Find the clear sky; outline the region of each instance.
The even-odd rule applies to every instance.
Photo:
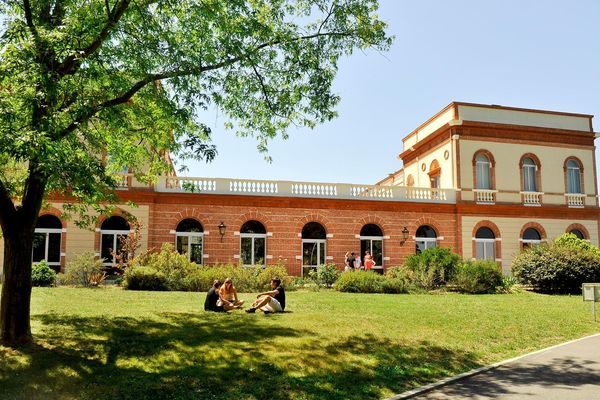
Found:
[[[213,143],[217,145],[219,156],[210,164],[192,164],[188,176],[329,182],[374,183],[403,166],[397,156],[402,149],[402,138],[453,100],[460,101],[591,114],[595,115],[594,130],[600,132],[600,1],[478,0],[432,1],[380,0],[380,17],[389,24],[389,33],[397,38],[389,53],[381,54],[375,51],[359,52],[341,62],[334,90],[342,97],[338,119],[310,130],[291,130],[289,139],[271,141],[269,148],[273,162],[268,164],[257,150],[253,138],[238,138],[222,128],[226,119],[215,111],[208,112],[205,122],[213,129]]]

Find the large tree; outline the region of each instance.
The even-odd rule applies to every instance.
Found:
[[[31,342],[30,313],[32,236],[45,195],[55,192],[68,193],[76,204],[98,205],[114,199],[115,175],[125,166],[145,166],[134,171],[141,180],[169,171],[168,154],[179,160],[189,158],[210,159],[215,153],[209,142],[209,129],[199,120],[198,111],[209,106],[220,110],[236,134],[256,136],[259,150],[264,152],[268,140],[278,135],[285,137],[289,125],[313,127],[334,117],[339,97],[331,91],[339,58],[362,48],[387,49],[391,42],[384,32],[385,24],[377,18],[377,0],[1,0],[0,11],[4,16],[0,54],[0,221],[4,242],[4,279],[1,302],[1,341],[8,345]]]

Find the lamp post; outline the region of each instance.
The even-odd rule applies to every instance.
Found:
[[[221,222],[218,226],[219,231],[221,238],[221,242],[223,242],[223,238],[225,234],[226,228],[226,226],[222,220]]]

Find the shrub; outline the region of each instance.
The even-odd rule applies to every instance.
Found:
[[[418,287],[413,282],[414,272],[404,266],[396,266],[388,269],[385,274],[386,279],[383,288],[383,293],[407,293],[420,291]]]
[[[56,272],[52,269],[51,269],[46,261],[42,261],[32,265],[32,278],[31,276],[33,286],[51,286],[55,284],[56,278]]]
[[[330,288],[337,280],[340,275],[340,271],[337,270],[335,264],[323,264],[314,269],[310,270],[308,278],[318,287],[324,286]]]
[[[128,268],[133,268],[141,266],[147,267],[161,273],[166,277],[168,289],[173,290],[186,290],[185,285],[185,279],[191,274],[198,269],[198,265],[190,261],[187,255],[178,253],[172,244],[164,243],[159,251],[147,252],[136,257],[132,260]],[[125,284],[128,288],[130,283],[127,283],[127,273],[125,279]]]
[[[578,239],[573,235],[567,234],[561,236],[553,243],[548,245],[543,244],[521,252],[513,261],[512,266],[513,275],[520,279],[522,283],[530,285],[536,290],[547,293],[579,293],[583,282],[596,282],[600,280],[600,251],[595,247],[584,241]]]
[[[453,278],[453,283],[460,292],[475,294],[490,293],[495,293],[497,288],[501,286],[503,282],[502,277],[502,273],[499,267],[495,262],[487,260],[479,260],[475,261],[466,261],[458,265]]]
[[[77,256],[71,261],[67,262],[64,276],[60,276],[59,280],[61,284],[81,286],[89,287],[90,286],[95,286],[94,282],[98,280],[96,278],[104,273],[102,263],[102,261],[96,258],[92,252],[86,252]]]
[[[454,253],[448,248],[435,247],[427,249],[421,253],[409,256],[406,260],[404,266],[413,272],[411,279],[414,284],[426,289],[433,289],[443,285],[450,281],[455,270],[460,261],[460,256]]]
[[[383,289],[386,278],[384,276],[372,271],[350,271],[341,273],[334,285],[335,289],[342,292],[365,293],[383,293]]]
[[[133,290],[168,290],[168,280],[164,273],[153,268],[142,266],[133,266],[127,268],[125,272],[124,286],[128,289]]]

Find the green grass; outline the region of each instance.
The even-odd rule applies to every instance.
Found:
[[[591,322],[590,306],[579,297],[547,296],[528,293],[474,296],[454,294],[424,295],[373,295],[330,292],[288,292],[288,313],[272,315],[235,313],[214,314],[201,311],[204,293],[160,292],[139,292],[110,289],[36,288],[32,300],[32,328],[37,344],[21,351],[0,347],[0,398],[8,399],[378,399],[483,365],[600,331],[600,324]],[[243,293],[243,298],[251,302],[253,295]]]

